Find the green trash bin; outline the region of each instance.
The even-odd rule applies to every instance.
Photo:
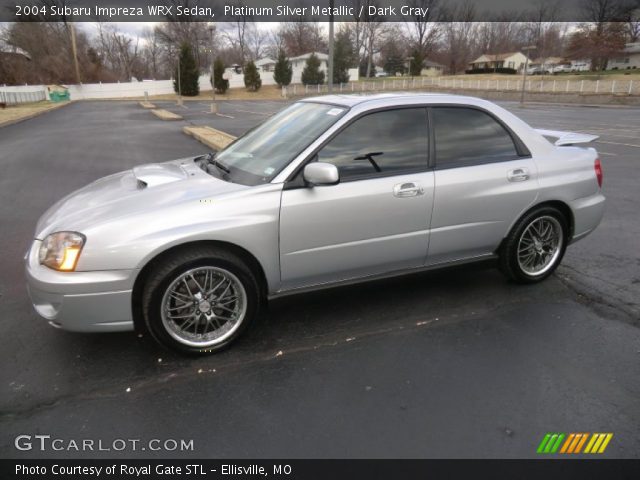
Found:
[[[69,101],[70,100],[70,96],[68,90],[63,92],[59,91],[51,91],[49,94],[50,100],[53,102]]]

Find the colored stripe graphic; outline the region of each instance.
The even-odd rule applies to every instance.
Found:
[[[613,435],[612,433],[594,433],[587,446],[584,453],[592,453],[590,454],[599,453],[597,454],[603,453],[606,449]]]
[[[567,439],[561,449],[560,452],[562,454],[566,453],[566,451],[567,451],[575,436],[574,432],[573,434],[572,432],[567,438]]]
[[[605,451],[613,436],[613,433],[571,433],[567,434],[561,433],[546,433],[537,449],[537,453],[542,454],[552,454],[556,453],[565,454],[577,454],[581,453],[600,454]]]
[[[557,439],[555,443],[551,449],[550,453],[556,453],[562,441],[565,437],[565,435],[566,434],[562,433],[560,434],[559,434]]]
[[[580,453],[583,446],[589,436],[589,433],[583,433],[581,438],[575,449],[573,453]]]
[[[546,445],[551,437],[551,433],[547,433],[539,445],[537,451],[537,453],[543,453]]]
[[[565,433],[547,433],[539,445],[536,453],[556,453],[562,442],[565,437]]]

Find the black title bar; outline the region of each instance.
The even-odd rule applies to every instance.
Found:
[[[593,9],[588,8],[589,1],[579,0],[538,0],[352,0],[334,0],[333,10],[328,0],[90,0],[0,0],[0,22],[26,21],[105,22],[160,22],[164,21],[227,22],[247,21],[266,22],[281,22],[330,21],[331,15],[336,22],[348,22],[467,21],[483,21],[582,22],[595,21]],[[626,21],[633,9],[631,0],[608,0],[605,14],[607,21]],[[598,12],[601,21],[603,12]]]
[[[149,479],[205,479],[214,480],[270,478],[276,480],[290,480],[294,479],[317,480],[397,479],[410,480],[471,478],[516,479],[613,479],[619,480],[640,478],[640,460],[575,459],[505,460],[247,460],[76,460],[49,460],[0,460],[0,476],[3,480],[62,479],[86,480],[93,479],[134,480]]]

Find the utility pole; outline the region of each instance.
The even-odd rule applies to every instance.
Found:
[[[177,70],[178,92],[177,106],[181,106],[183,105],[181,91],[181,65],[180,58],[182,49],[180,47],[178,50],[178,66]]]
[[[74,61],[76,80],[78,84],[81,84],[81,80],[78,60],[77,53],[77,48],[75,32],[73,22],[69,22],[69,26],[71,39],[72,52]]]
[[[524,106],[525,87],[526,83],[526,78],[529,58],[528,53],[529,52],[536,49],[536,46],[527,46],[520,49],[525,52],[525,56],[526,58],[522,76],[522,86],[521,90],[520,107]]]
[[[211,46],[210,45],[211,51],[211,72],[212,94],[212,100],[210,112],[213,114],[217,114],[217,108],[215,94],[216,87],[215,86],[215,69],[214,46],[214,28],[216,28],[212,25],[209,27]]]
[[[328,93],[332,93],[333,89],[333,81],[334,59],[334,16],[333,12],[334,6],[334,0],[329,0],[330,12],[329,35],[329,48],[328,71]]]

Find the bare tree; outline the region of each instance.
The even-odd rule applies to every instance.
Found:
[[[281,33],[284,44],[284,49],[287,54],[292,57],[311,52],[323,52],[327,50],[328,43],[323,28],[319,22],[311,21],[305,21],[305,18],[295,17],[283,23]]]
[[[477,40],[476,38],[475,7],[471,2],[468,1],[463,4],[454,6],[444,11],[444,17],[447,21],[443,25],[443,32],[444,46],[442,56],[449,72],[453,74],[465,69],[469,62],[473,60],[474,51]]]
[[[366,78],[370,77],[372,72],[374,55],[379,52],[379,45],[380,41],[383,36],[386,26],[382,17],[377,13],[378,8],[374,9],[376,13],[370,14],[370,6],[378,7],[378,3],[374,0],[363,0],[364,11],[367,12],[365,16],[364,33],[363,43],[364,49],[364,56],[366,63]]]
[[[409,16],[405,19],[410,40],[412,44],[411,48],[415,50],[421,54],[423,58],[427,57],[440,37],[441,31],[440,25],[438,22],[440,18],[439,5],[439,0],[409,0],[406,4],[416,12],[418,8],[422,11],[426,10],[426,15],[416,14]]]
[[[147,71],[151,78],[156,79],[161,76],[162,54],[162,49],[157,35],[155,29],[147,28],[143,31],[144,47],[142,53]]]
[[[573,56],[577,52],[581,52],[591,59],[591,70],[605,69],[608,61],[608,57],[617,53],[624,47],[624,23],[620,23],[625,19],[626,8],[621,0],[582,0],[580,4],[590,23],[581,24],[579,31],[574,34],[570,46],[570,50]]]
[[[624,14],[625,20],[626,25],[627,35],[629,42],[636,42],[640,40],[640,0],[635,0],[635,2],[629,3]]]
[[[107,67],[117,76],[119,80],[130,81],[133,76],[139,77],[144,75],[144,69],[141,59],[140,36],[133,37],[123,33],[112,23],[97,23],[98,35],[96,49]]]
[[[265,56],[267,51],[267,40],[269,36],[267,31],[264,30],[259,27],[259,23],[251,22],[248,26],[246,33],[247,47],[249,58],[253,61],[259,60]]]

